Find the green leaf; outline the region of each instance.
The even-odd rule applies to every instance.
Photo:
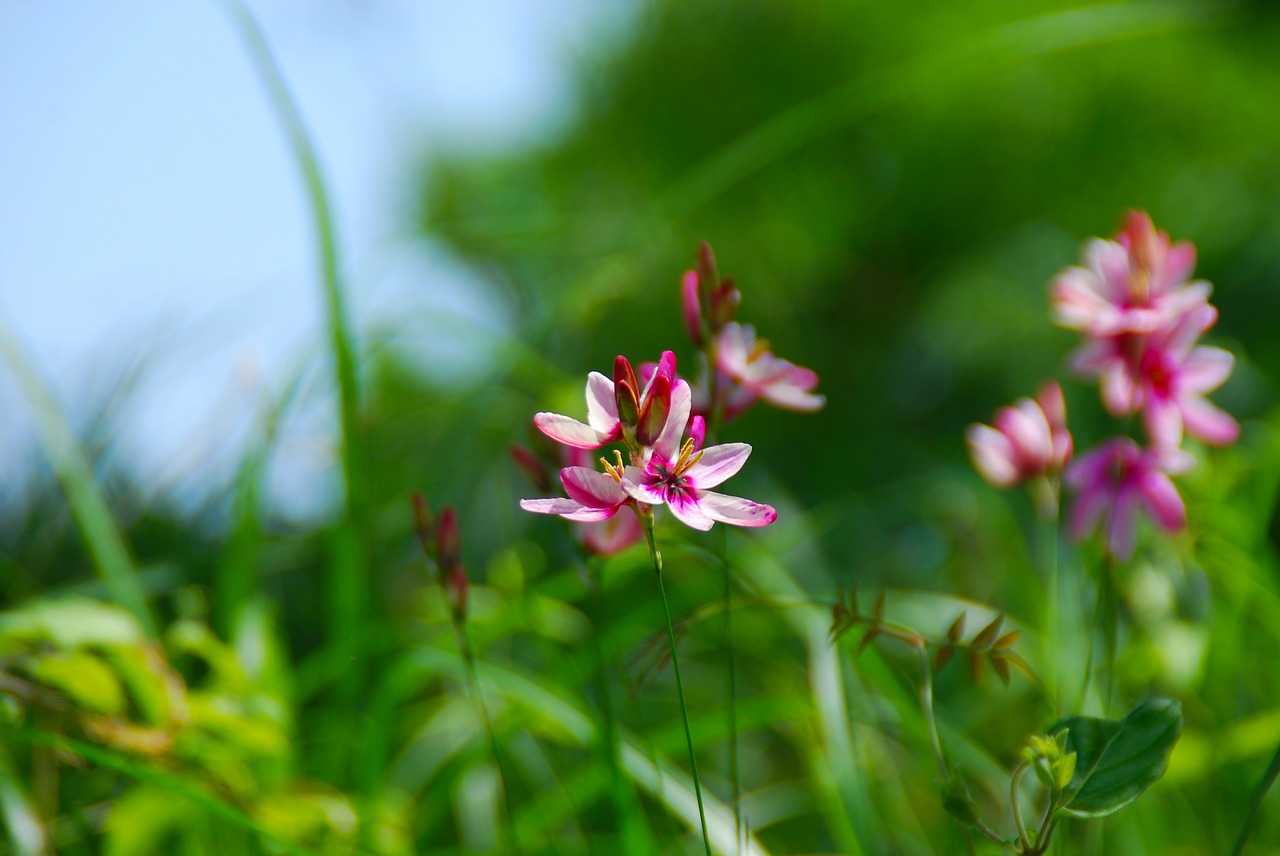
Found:
[[[1064,810],[1073,816],[1085,818],[1106,816],[1131,803],[1165,772],[1169,755],[1182,730],[1183,720],[1180,702],[1169,699],[1151,699],[1135,707],[1123,721],[1105,720],[1083,716],[1069,717],[1058,722],[1050,729],[1051,733],[1068,728],[1067,749],[1077,755],[1075,770],[1067,791],[1072,795]]]
[[[57,652],[36,660],[26,668],[41,682],[65,693],[78,705],[88,710],[109,715],[116,715],[123,712],[126,698],[118,677],[100,658],[87,651]]]

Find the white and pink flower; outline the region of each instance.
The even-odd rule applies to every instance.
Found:
[[[1202,281],[1187,281],[1194,267],[1196,258],[1194,246],[1187,242],[1171,244],[1167,232],[1157,231],[1147,213],[1134,211],[1129,214],[1124,228],[1113,241],[1096,239],[1087,244],[1084,256],[1086,267],[1071,267],[1058,274],[1051,287],[1051,299],[1058,324],[1097,337],[1149,333],[1175,322],[1179,316],[1206,303],[1211,290],[1209,283]]]
[[[1048,382],[1041,387],[1034,399],[1024,398],[997,411],[993,420],[994,427],[983,424],[972,424],[966,432],[966,438],[973,463],[980,475],[995,487],[1008,488],[1032,478],[1060,471],[1071,457],[1073,445],[1072,438],[1066,427],[1065,403],[1061,387],[1055,382]]]
[[[822,408],[826,401],[825,396],[812,392],[818,383],[818,375],[813,370],[798,366],[773,354],[767,341],[757,338],[753,326],[730,322],[722,326],[716,337],[715,344],[719,388],[725,419],[738,416],[757,400],[763,400],[775,406],[794,411],[811,412]]]

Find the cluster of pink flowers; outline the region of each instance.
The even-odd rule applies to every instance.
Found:
[[[732,278],[720,279],[711,248],[705,242],[700,245],[698,269],[685,272],[681,282],[682,302],[686,326],[694,343],[704,350],[704,364],[701,378],[694,389],[694,412],[714,421],[718,417],[730,422],[760,400],[784,409],[803,412],[815,411],[825,406],[825,397],[813,391],[818,383],[818,375],[810,369],[798,366],[773,354],[769,342],[757,336],[753,326],[740,324],[733,320],[742,297]],[[706,363],[714,367],[714,378]]]
[[[616,358],[612,378],[592,371],[586,385],[587,422],[549,412],[538,413],[533,420],[539,432],[559,444],[557,449],[540,448],[538,454],[522,447],[513,447],[511,455],[542,492],[551,490],[551,460],[558,468],[566,497],[521,500],[524,510],[560,516],[574,522],[576,535],[589,551],[603,556],[617,552],[638,541],[644,534],[639,521],[641,507],[666,506],[679,521],[703,531],[717,522],[750,527],[767,525],[777,518],[773,507],[711,490],[739,471],[750,453],[750,445],[740,443],[706,446],[707,424],[734,419],[759,400],[790,410],[813,411],[825,405],[825,398],[813,391],[819,381],[816,373],[775,356],[751,326],[733,321],[742,296],[732,279],[720,279],[710,246],[701,244],[697,269],[686,272],[680,281],[683,316],[692,340],[702,350],[703,366],[695,384],[676,374],[676,356],[668,350],[657,363],[642,363],[637,374],[625,356]],[[625,449],[630,461],[624,463],[620,447],[601,459],[602,471],[591,466],[592,451],[614,443]],[[637,514],[617,514],[626,506]]]
[[[1181,447],[1184,434],[1214,445],[1228,445],[1240,435],[1237,421],[1203,397],[1226,382],[1235,363],[1229,351],[1197,344],[1199,337],[1217,321],[1217,311],[1208,301],[1212,286],[1202,281],[1188,281],[1195,263],[1195,248],[1187,242],[1172,244],[1144,212],[1131,212],[1115,240],[1094,239],[1084,249],[1085,266],[1067,268],[1051,285],[1051,299],[1058,324],[1082,332],[1086,341],[1071,359],[1075,371],[1099,382],[1103,405],[1113,417],[1140,415],[1149,442],[1146,447],[1125,436],[1108,439],[1067,466],[1072,451],[1061,391],[1054,383],[1043,388],[1036,401],[1024,400],[997,412],[994,427],[975,425],[966,434],[976,468],[992,484],[1004,488],[1034,478],[1062,476],[1067,487],[1078,496],[1071,517],[1072,532],[1081,539],[1101,524],[1110,554],[1127,559],[1135,548],[1139,509],[1169,532],[1185,526],[1186,508],[1170,477],[1186,472],[1194,461]]]
[[[554,514],[579,523],[601,523],[613,519],[624,507],[640,513],[639,505],[667,507],[676,518],[693,528],[706,531],[716,522],[755,527],[772,523],[778,514],[771,506],[711,491],[739,471],[749,456],[752,447],[742,442],[705,447],[705,419],[691,413],[692,393],[689,384],[676,374],[676,356],[667,350],[641,387],[629,361],[621,355],[615,361],[613,380],[595,371],[589,375],[586,389],[587,423],[555,413],[539,412],[533,421],[539,430],[554,441],[577,450],[595,450],[619,441],[627,450],[630,462],[624,462],[621,449],[613,449],[613,459],[600,457],[603,471],[583,466],[566,466],[559,475],[567,497],[521,500],[521,507],[530,512]]]

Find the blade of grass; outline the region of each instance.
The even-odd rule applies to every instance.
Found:
[[[329,336],[340,403],[340,440],[345,488],[345,515],[333,532],[326,586],[326,615],[338,657],[354,664],[342,671],[338,684],[338,707],[334,715],[348,722],[358,701],[366,669],[353,663],[363,652],[361,633],[366,610],[368,486],[366,472],[366,449],[361,423],[360,392],[354,341],[340,277],[337,245],[327,190],[316,153],[296,103],[259,24],[240,0],[224,0],[290,147],[305,186],[311,210],[321,270]],[[330,741],[335,757],[328,761],[332,773],[341,770],[350,747],[347,741]]]
[[[111,597],[134,614],[150,637],[156,635],[156,627],[123,537],[114,521],[107,503],[94,477],[91,465],[76,439],[61,406],[14,333],[0,317],[0,354],[10,365],[32,409],[40,443],[70,507],[91,558]]]
[[[16,856],[42,856],[50,852],[47,834],[33,803],[6,747],[0,746],[0,811],[3,815],[9,840]]]

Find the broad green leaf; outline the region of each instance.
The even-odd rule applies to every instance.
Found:
[[[136,645],[146,641],[145,632],[135,617],[122,607],[85,598],[75,597],[31,603],[23,608],[0,616],[0,635],[27,640],[48,640],[58,647],[67,648],[94,645]]]
[[[1106,816],[1131,803],[1166,771],[1169,755],[1182,730],[1183,720],[1180,702],[1169,699],[1151,699],[1135,707],[1123,721],[1106,720],[1083,716],[1069,717],[1058,722],[1050,730],[1052,734],[1068,728],[1067,750],[1077,754],[1077,762],[1068,791],[1072,796],[1064,810],[1070,815],[1085,818]]]
[[[122,713],[126,704],[126,696],[117,675],[98,657],[86,651],[57,652],[36,660],[27,666],[32,675],[41,682],[65,693],[83,708],[99,713],[114,715]]]

